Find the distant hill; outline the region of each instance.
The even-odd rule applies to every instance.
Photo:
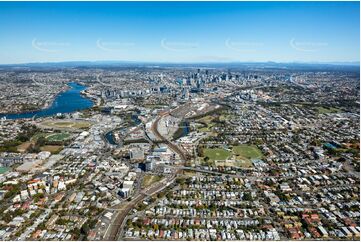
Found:
[[[226,62],[182,63],[147,62],[129,61],[68,61],[66,62],[53,62],[35,63],[13,64],[4,64],[0,65],[0,70],[11,69],[51,69],[74,68],[114,68],[118,67],[123,68],[131,67],[136,68],[168,68],[172,67],[185,68],[220,68],[231,69],[254,70],[292,70],[307,71],[305,70],[314,71],[359,71],[360,62],[314,62],[310,63],[296,62],[283,63],[273,62]]]

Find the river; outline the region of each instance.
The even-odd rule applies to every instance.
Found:
[[[54,115],[60,113],[64,114],[65,113],[70,113],[86,109],[92,107],[94,103],[89,99],[83,96],[79,93],[87,88],[86,87],[77,83],[73,82],[67,84],[72,88],[64,92],[59,93],[56,97],[51,106],[47,108],[35,111],[21,113],[11,114],[0,114],[0,118],[5,117],[8,119],[20,119],[38,117],[45,117]]]

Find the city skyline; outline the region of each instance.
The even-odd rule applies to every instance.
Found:
[[[353,241],[360,240],[360,2],[254,2],[33,2],[0,2],[0,241]]]
[[[109,2],[105,3],[93,2],[25,2],[1,2],[0,7],[0,20],[2,35],[0,42],[0,64],[13,64],[43,62],[89,61],[121,61],[187,63],[214,62],[304,62],[311,63],[350,62],[359,62],[359,2],[202,2]]]

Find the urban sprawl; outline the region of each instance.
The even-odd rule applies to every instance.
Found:
[[[360,162],[359,157],[360,135],[360,85],[359,72],[348,69],[310,69],[239,67],[194,67],[172,66],[40,68],[18,68],[4,67],[0,69],[0,171],[0,240],[360,240]],[[69,82],[87,87],[79,95],[93,101],[93,107],[74,112],[28,118],[10,119],[6,115],[46,109],[52,106],[57,96],[70,90]]]

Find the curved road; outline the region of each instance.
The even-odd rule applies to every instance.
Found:
[[[118,240],[119,236],[121,236],[123,226],[127,216],[130,211],[135,208],[136,205],[147,197],[155,194],[161,191],[175,181],[176,175],[179,171],[176,171],[172,176],[168,178],[156,183],[152,186],[142,191],[131,200],[124,208],[120,209],[113,209],[119,211],[114,220],[109,226],[108,230],[110,235],[105,234],[104,239],[109,240]],[[155,121],[152,125],[151,129],[155,136],[167,145],[171,149],[178,154],[183,161],[189,160],[188,159],[187,155],[176,145],[171,142],[160,134],[158,130],[158,124],[160,119],[164,116],[168,114],[168,112],[166,112],[157,117]]]
[[[174,144],[163,136],[162,136],[158,130],[158,124],[161,118],[169,114],[170,113],[166,112],[157,117],[155,121],[153,123],[151,127],[152,132],[156,135],[155,136],[163,142],[171,149],[176,153],[179,155],[183,162],[188,160],[188,156],[176,145]]]
[[[135,196],[132,200],[127,203],[125,207],[121,208],[115,208],[111,210],[115,211],[119,211],[119,213],[117,214],[115,219],[111,224],[108,229],[109,232],[107,236],[106,234],[104,240],[118,240],[119,236],[121,236],[121,231],[127,216],[132,209],[134,209],[137,204],[145,199],[146,197],[151,196],[161,191],[168,186],[173,182],[176,176],[174,175],[166,179],[161,180],[161,181],[156,183],[152,186],[146,189],[145,189]]]

